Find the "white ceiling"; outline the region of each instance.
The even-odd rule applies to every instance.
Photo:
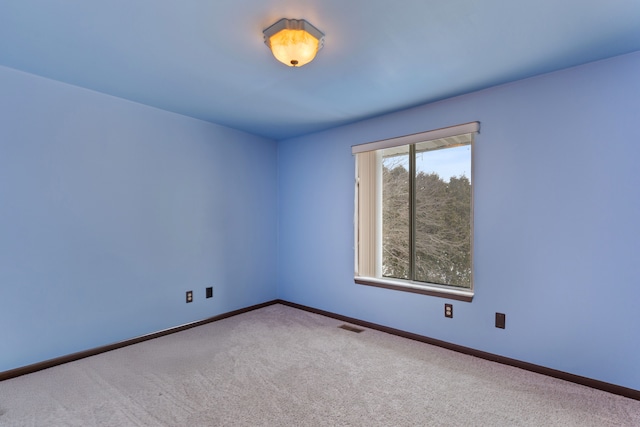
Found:
[[[278,140],[301,135],[547,72],[640,50],[640,0],[363,0],[0,0],[0,64],[13,68]],[[262,30],[282,17],[306,19],[326,34],[324,47],[312,63],[296,70],[276,62],[263,42]]]

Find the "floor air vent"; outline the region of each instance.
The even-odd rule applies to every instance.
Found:
[[[360,333],[364,331],[364,329],[362,329],[352,326],[344,324],[338,327],[340,328],[349,331],[357,333]]]

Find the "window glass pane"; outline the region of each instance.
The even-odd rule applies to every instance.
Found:
[[[469,288],[471,284],[471,147],[467,144],[450,148],[442,148],[434,147],[432,142],[416,144],[416,199],[415,212],[416,217],[415,228],[415,281],[450,285]]]
[[[382,156],[382,276],[403,279],[409,279],[410,265],[409,233],[409,146],[404,146],[383,150]]]

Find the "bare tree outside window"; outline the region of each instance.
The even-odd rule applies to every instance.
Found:
[[[464,145],[430,151],[421,149],[416,155],[414,184],[415,200],[413,209],[409,208],[411,197],[409,182],[412,178],[409,169],[408,154],[397,154],[397,149],[390,155],[382,157],[382,276],[388,277],[469,288],[471,284],[471,210],[472,196],[470,174],[471,156],[470,145]],[[415,215],[414,228],[415,250],[411,253],[411,215]],[[413,255],[413,278],[410,270]]]
[[[382,276],[403,279],[410,279],[410,250],[409,229],[410,223],[409,200],[409,188],[408,151],[407,154],[394,155],[383,157],[382,164],[383,164],[382,215]]]

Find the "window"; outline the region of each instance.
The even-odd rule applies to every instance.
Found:
[[[392,288],[469,301],[473,298],[473,267],[472,250],[473,220],[472,151],[474,136],[479,130],[479,122],[467,124],[351,147],[356,156],[355,275],[356,283]]]

